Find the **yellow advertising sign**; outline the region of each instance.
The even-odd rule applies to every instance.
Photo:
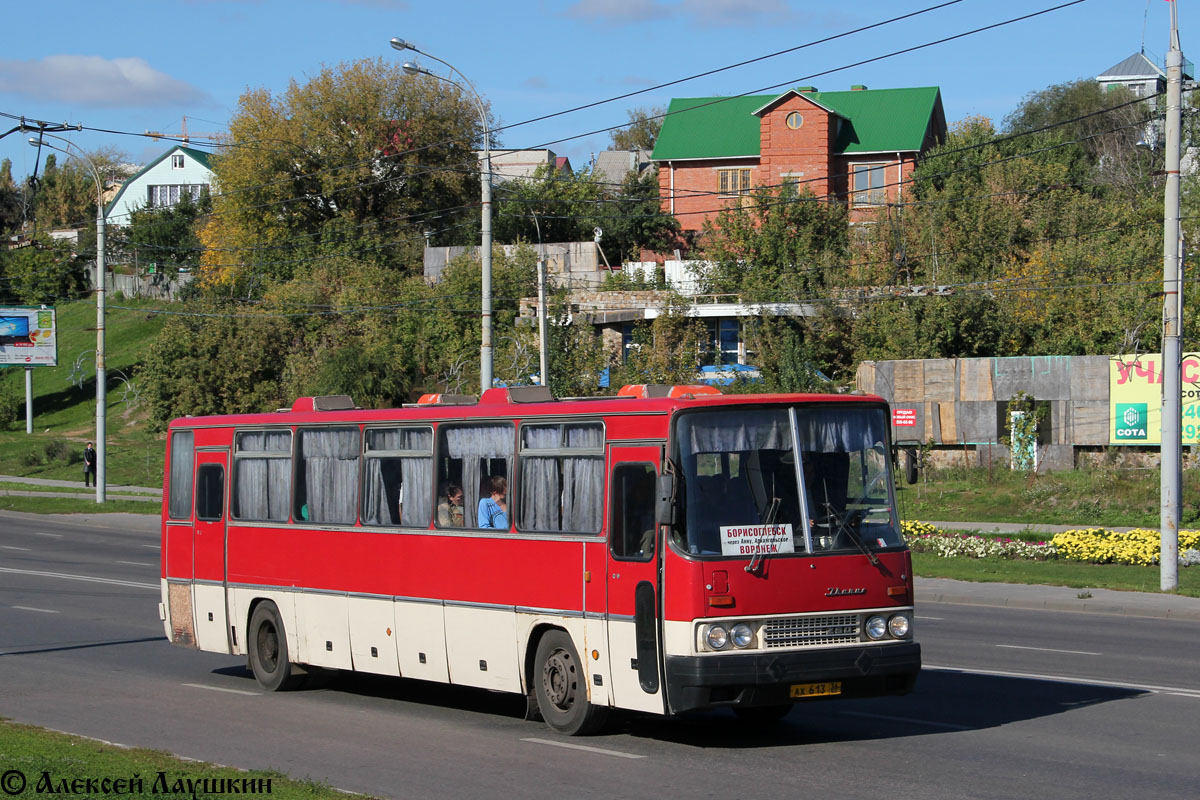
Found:
[[[1161,354],[1141,354],[1115,357],[1110,360],[1110,390],[1109,395],[1110,445],[1161,445],[1162,367]],[[1182,356],[1181,392],[1182,396],[1182,444],[1190,445],[1200,444],[1200,353],[1187,353]]]

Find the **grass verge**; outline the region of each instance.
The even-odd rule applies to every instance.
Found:
[[[353,796],[312,780],[294,780],[273,771],[246,771],[199,762],[182,760],[163,752],[143,749],[129,749],[98,741],[0,720],[0,763],[5,771],[1,777],[3,795],[19,798],[35,798],[47,795],[84,795],[94,798],[108,798],[150,796],[157,798],[196,798],[238,795],[268,797],[274,800],[347,800]],[[229,787],[248,787],[251,791],[235,791]],[[107,790],[103,789],[105,778],[109,781]],[[47,792],[45,781],[52,787]]]
[[[985,558],[944,558],[928,553],[912,553],[913,573],[920,577],[953,579],[966,581],[1053,585],[1084,589],[1095,588],[1158,593],[1160,584],[1160,571],[1158,566],[1137,566],[1113,564],[1089,564],[1061,561],[1034,561],[1015,559]],[[1200,598],[1200,568],[1181,568],[1178,572],[1179,587],[1176,594]]]
[[[128,500],[118,500],[107,498],[104,504],[96,504],[93,492],[92,496],[82,496],[78,499],[70,498],[0,495],[0,510],[47,514],[86,514],[109,513],[131,513],[153,515],[160,515],[162,507],[159,501],[151,502]]]

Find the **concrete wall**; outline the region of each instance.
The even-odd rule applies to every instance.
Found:
[[[548,280],[554,285],[560,286],[597,288],[609,273],[595,242],[577,242],[517,245],[496,245],[496,249],[502,250],[507,256],[513,256],[520,246],[530,247],[546,260]],[[467,253],[478,259],[479,246],[455,246],[451,247],[427,247],[424,251],[424,277],[431,282],[439,281],[443,272],[452,260]],[[618,272],[621,266],[618,262],[615,267]]]
[[[1049,413],[1039,441],[1039,458],[1045,469],[1073,468],[1078,447],[1108,446],[1109,356],[1066,356],[862,362],[855,377],[859,390],[882,395],[896,409],[912,409],[917,417],[915,426],[892,426],[895,440],[917,440],[971,452],[979,463],[1008,460],[1008,451],[998,442],[1007,434],[1001,427],[1005,406],[1019,391],[1049,404]]]
[[[124,296],[154,299],[177,300],[181,289],[192,281],[193,275],[189,273],[181,273],[176,275],[158,274],[143,276],[116,274],[109,271],[106,289],[110,293],[110,298],[117,292],[121,292]],[[88,285],[94,290],[97,285],[94,265],[87,268]]]

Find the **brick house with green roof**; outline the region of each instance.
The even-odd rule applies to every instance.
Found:
[[[672,99],[651,158],[658,166],[663,209],[676,216],[685,231],[700,231],[704,222],[758,188],[794,184],[819,196],[849,203],[852,221],[868,221],[880,206],[901,201],[918,158],[930,148],[945,141],[946,123],[938,87],[874,90],[855,85],[850,91],[824,92],[805,86],[776,95]]]

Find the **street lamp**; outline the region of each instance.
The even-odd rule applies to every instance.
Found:
[[[79,148],[68,139],[41,131],[38,137],[31,137],[28,141],[31,146],[48,148],[62,153],[86,164],[96,183],[97,193],[96,273],[97,277],[96,303],[97,307],[96,384],[96,502],[103,504],[106,499],[106,385],[105,350],[105,283],[105,226],[104,183],[96,164],[84,154],[72,152],[70,148]],[[64,142],[65,147],[59,147],[44,141],[46,135]]]
[[[461,71],[442,59],[420,50],[407,41],[393,37],[389,42],[393,49],[400,51],[411,50],[441,63],[460,76],[473,95],[484,131],[483,145],[484,153],[481,179],[482,209],[481,236],[481,288],[482,300],[481,323],[480,392],[486,391],[493,384],[492,311],[492,176],[490,162],[490,130],[486,110],[479,94],[471,82]],[[461,85],[450,79],[431,72],[412,62],[405,62],[401,68],[409,75],[423,74],[442,81],[464,90]]]

